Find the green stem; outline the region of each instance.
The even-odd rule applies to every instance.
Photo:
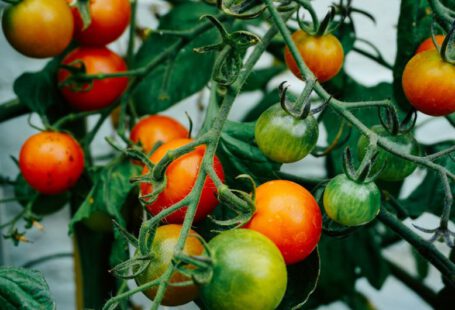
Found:
[[[0,122],[2,122],[10,119],[16,117],[29,113],[31,111],[26,106],[17,99],[13,99],[11,100],[6,102],[0,105]]]
[[[375,55],[368,52],[364,50],[354,46],[352,50],[374,61],[379,64],[388,69],[393,70],[393,65],[389,63],[383,58],[380,56]]]
[[[134,60],[135,37],[136,18],[137,12],[137,0],[130,0],[131,10],[131,16],[129,28],[129,37],[127,53],[127,57],[126,57],[128,68],[132,68],[134,64],[133,62]]]
[[[53,254],[44,256],[34,260],[30,261],[26,263],[21,267],[25,268],[31,268],[39,264],[52,260],[56,259],[63,258],[73,257],[73,253],[56,253],[58,254]]]
[[[442,25],[445,29],[448,32],[451,27],[451,25],[453,21],[453,19],[448,12],[448,9],[441,4],[439,0],[428,0],[428,2],[431,8],[437,19]]]

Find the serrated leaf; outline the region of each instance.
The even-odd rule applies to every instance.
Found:
[[[48,284],[46,282],[42,274],[38,271],[14,267],[0,267],[0,300],[2,301],[1,308],[5,310],[13,310],[17,309],[32,310],[39,309],[48,310],[55,309],[56,306],[51,297]]]

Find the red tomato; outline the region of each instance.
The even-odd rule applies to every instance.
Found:
[[[292,34],[292,38],[297,47],[304,62],[317,78],[319,82],[326,82],[335,76],[340,70],[342,68],[344,56],[344,52],[341,44],[337,38],[331,34],[320,36],[311,36],[302,30],[298,30]],[[296,62],[293,57],[288,47],[286,46],[284,53],[286,64],[296,77],[302,79],[301,75]]]
[[[130,135],[131,140],[136,143],[140,142],[145,152],[149,153],[157,142],[160,141],[164,143],[177,139],[186,138],[188,137],[188,130],[177,121],[170,117],[162,115],[150,115],[141,119],[133,128]]]
[[[285,260],[286,264],[292,264],[300,261],[306,258],[315,248],[320,238],[322,230],[322,218],[320,209],[314,197],[303,187],[293,182],[285,180],[277,180],[267,182],[259,186],[256,190],[256,211],[251,220],[245,227],[257,231],[266,236],[274,242],[280,250]]]
[[[131,9],[129,0],[90,0],[90,4],[89,8],[91,17],[91,23],[87,29],[83,30],[83,23],[79,11],[75,8],[73,8],[73,14],[75,22],[75,39],[83,45],[104,46],[120,37],[130,22]]]
[[[84,154],[82,149],[76,140],[66,133],[56,132],[41,132],[30,137],[23,145],[20,152],[19,161],[19,166],[22,174],[31,187],[44,194],[56,194],[64,192],[73,186],[82,174],[84,166]]]
[[[70,85],[61,88],[61,92],[65,99],[69,103],[75,108],[82,111],[87,111],[100,109],[108,106],[121,96],[128,84],[128,79],[124,77],[111,78],[94,80],[92,89],[73,90]],[[70,64],[78,60],[84,63],[86,70],[86,74],[111,73],[122,72],[127,70],[124,60],[119,56],[105,47],[81,47],[74,50],[63,59],[62,64]],[[60,69],[58,73],[58,82],[65,80],[71,74],[68,70]]]
[[[167,182],[165,190],[160,194],[155,202],[147,206],[148,211],[154,215],[158,214],[160,211],[169,207],[186,197],[192,189],[196,180],[206,147],[202,145],[190,152],[174,160],[166,169],[166,176]],[[196,222],[201,220],[217,206],[218,202],[216,195],[216,188],[212,180],[207,177],[204,183],[200,199],[194,220]],[[151,155],[150,160],[154,163],[159,162],[169,150],[174,150],[191,142],[191,139],[176,139],[162,145]],[[183,223],[187,208],[184,207],[166,217],[165,221],[171,223]],[[223,180],[224,176],[223,170],[219,160],[215,155],[214,160],[214,168],[218,176]],[[151,184],[141,183],[141,190],[142,196],[152,192],[152,188]],[[144,167],[143,174],[149,173],[148,168]]]
[[[434,116],[444,116],[455,112],[455,65],[445,62],[441,57],[437,50],[429,50],[415,55],[407,64],[404,70],[402,78],[402,85],[406,96],[410,103],[418,110],[426,114]]]
[[[436,47],[433,42],[432,37],[428,38],[421,43],[416,51],[416,54],[423,52],[427,50],[435,50],[436,48]],[[441,46],[445,38],[445,36],[443,35],[436,35],[435,38],[437,43]]]

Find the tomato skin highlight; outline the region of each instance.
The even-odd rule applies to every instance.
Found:
[[[388,181],[401,181],[415,171],[417,167],[415,163],[408,161],[388,152],[381,148],[378,148],[378,154],[376,158],[376,161],[371,170],[371,173],[374,174],[384,167],[378,178],[379,180]],[[385,128],[380,125],[371,127],[372,131],[385,138],[397,149],[404,153],[420,156],[421,152],[420,147],[418,143],[410,133],[395,135],[390,134]],[[361,159],[365,156],[369,143],[368,138],[362,135],[359,139],[358,144],[358,150],[359,158]]]
[[[80,91],[71,89],[71,86],[66,86],[60,89],[63,96],[68,103],[76,109],[82,111],[86,111],[97,110],[108,106],[121,96],[128,84],[128,79],[125,77],[117,77],[115,78],[108,78],[100,80],[93,80],[93,87],[90,89],[84,89]],[[104,47],[81,47],[74,50],[65,57],[62,63],[67,65],[77,61],[82,61],[86,69],[86,74],[114,73],[127,71],[127,67],[123,59],[115,53]],[[58,82],[62,82],[71,74],[68,70],[60,69],[58,72]]]
[[[72,187],[77,181],[83,172],[84,166],[84,154],[80,146],[75,139],[66,133],[56,132],[41,132],[28,138],[26,142],[22,146],[19,157],[19,167],[26,181],[35,189],[41,193],[50,195],[62,193]]]
[[[213,275],[209,283],[201,285],[201,299],[209,310],[271,310],[276,308],[281,301],[286,290],[287,280],[287,273],[283,258],[276,246],[268,239],[261,234],[251,230],[243,229],[236,229],[223,232],[211,240],[208,244],[214,264]]]
[[[433,42],[432,37],[429,37],[420,44],[415,54],[416,54],[429,50],[436,50],[436,47]],[[445,36],[443,35],[436,35],[435,38],[439,46],[442,46],[443,40],[444,42]]]
[[[324,208],[329,218],[340,224],[348,226],[356,226],[363,225],[370,222],[376,217],[380,210],[381,202],[381,195],[379,190],[375,183],[371,182],[366,184],[359,183],[351,180],[345,175],[341,174],[332,179],[327,185],[325,189],[323,198],[324,204]]]
[[[304,259],[314,250],[318,243],[322,232],[322,217],[320,209],[314,197],[303,187],[293,182],[285,180],[277,180],[267,182],[256,188],[256,211],[249,223],[245,224],[245,228],[251,229],[259,232],[263,234],[273,241],[280,250],[287,265],[296,263]]]
[[[154,280],[161,276],[165,272],[172,260],[182,226],[174,224],[158,226],[155,237],[150,253],[152,260],[147,268],[135,278],[136,284],[141,285]],[[185,304],[193,300],[198,296],[199,290],[197,286],[193,285],[182,287],[178,287],[169,285],[163,298],[161,304],[165,306],[177,306]],[[186,240],[182,253],[186,255],[203,255],[204,249],[201,243],[194,235],[199,235],[194,231],[190,229],[190,234]],[[170,283],[176,283],[190,281],[190,278],[177,271],[170,278]],[[153,300],[157,292],[157,287],[153,287],[143,292],[149,299]],[[140,256],[139,250],[136,250],[135,256]]]
[[[114,41],[120,37],[129,24],[131,15],[131,9],[129,0],[91,0],[90,3],[89,8],[91,16],[91,22],[87,29],[83,30],[83,22],[79,12],[76,8],[71,9],[74,17],[75,39],[84,46],[104,46]]]
[[[319,82],[325,82],[336,76],[342,67],[344,58],[344,53],[342,45],[336,37],[331,34],[327,34],[322,36],[311,36],[302,30],[298,30],[292,34],[292,38],[297,47],[304,62],[316,77]],[[302,79],[300,71],[288,47],[286,45],[284,52],[285,61],[288,67],[294,75],[300,79]]]
[[[402,78],[402,84],[405,95],[411,104],[419,111],[432,116],[444,116],[455,112],[455,65],[445,62],[436,50],[427,50],[414,56],[407,64],[404,70]]]
[[[312,115],[308,115],[305,119],[298,119],[292,116],[282,109],[280,104],[275,104],[261,114],[256,123],[255,130],[255,139],[260,150],[271,160],[281,163],[290,163],[300,160],[309,154],[315,147],[318,137],[319,132],[318,127],[318,123]]]
[[[177,121],[170,117],[163,115],[150,115],[143,118],[136,123],[130,133],[130,139],[135,143],[141,143],[145,153],[149,153],[155,145],[156,143],[160,141],[164,143],[177,139],[187,138],[189,134],[187,129]]]
[[[189,194],[195,184],[201,163],[206,149],[205,144],[197,147],[192,151],[183,155],[172,162],[167,168],[165,173],[167,181],[165,190],[159,194],[155,202],[147,205],[147,210],[154,216],[164,209],[168,208],[184,198]],[[201,220],[217,206],[218,202],[216,195],[216,187],[210,177],[206,177],[201,194],[194,220],[195,223]],[[174,150],[191,142],[191,139],[176,139],[162,145],[151,155],[150,160],[154,163],[158,163],[166,154],[170,150]],[[171,223],[183,223],[187,207],[184,207],[165,217],[164,222]],[[214,167],[215,171],[222,181],[224,179],[224,173],[219,159],[215,155],[214,160]],[[142,183],[140,187],[142,196],[153,192],[152,184]],[[145,174],[149,172],[148,168],[144,167],[142,174]]]
[[[3,13],[2,22],[3,31],[9,43],[19,52],[27,56],[37,58],[44,58],[56,56],[62,52],[70,44],[73,34],[73,19],[70,8],[64,0],[22,0],[20,3],[7,7]]]

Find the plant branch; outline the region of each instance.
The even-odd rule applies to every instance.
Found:
[[[16,117],[29,113],[30,111],[27,106],[26,106],[17,99],[12,99],[0,105],[0,122],[2,122],[10,119]]]

